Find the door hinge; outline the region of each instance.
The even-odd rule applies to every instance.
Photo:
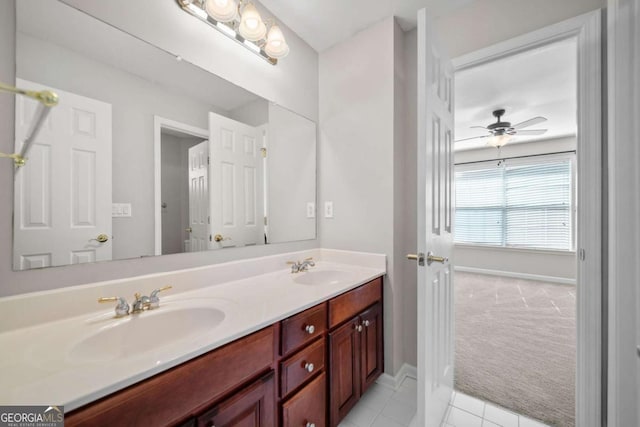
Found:
[[[210,162],[210,156],[208,156],[207,159],[207,163],[209,166]]]
[[[264,147],[260,149],[263,159],[264,158],[268,157],[267,156],[267,148]]]
[[[580,249],[579,252],[579,258],[582,262],[583,261],[586,259],[586,251],[584,249]]]

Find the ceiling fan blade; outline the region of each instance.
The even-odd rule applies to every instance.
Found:
[[[520,129],[534,125],[542,122],[547,121],[547,118],[539,116],[538,116],[522,122],[511,127],[514,129]]]
[[[516,131],[515,135],[541,135],[547,132],[547,129],[532,129],[530,130],[520,130]]]
[[[479,128],[477,129],[489,130],[486,127],[480,126],[470,126],[470,129]]]
[[[466,138],[458,140],[455,140],[454,143],[470,140],[476,139],[480,139],[485,138],[491,135],[481,135],[483,136],[478,136],[474,137]]]

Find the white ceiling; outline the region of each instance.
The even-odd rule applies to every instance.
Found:
[[[259,0],[279,20],[285,24],[317,51],[321,52],[337,43],[348,39],[358,32],[383,19],[390,16],[396,16],[402,29],[406,31],[416,26],[417,10],[428,7],[432,16],[435,18],[472,2],[472,0],[298,0]]]
[[[470,129],[471,126],[486,126],[495,121],[491,111],[502,108],[507,111],[502,120],[516,124],[536,116],[544,116],[549,120],[526,129],[549,129],[543,136],[517,136],[508,144],[553,138],[576,134],[577,128],[576,118],[577,110],[576,88],[577,64],[575,39],[570,39],[468,69],[455,73],[455,140],[488,134],[481,129]],[[486,138],[455,143],[456,150],[474,149],[486,146]]]

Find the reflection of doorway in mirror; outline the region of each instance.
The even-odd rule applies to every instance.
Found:
[[[111,214],[112,192],[112,105],[107,103],[17,78],[17,86],[35,90],[50,89],[59,95],[59,103],[51,112],[34,143],[27,164],[16,171],[14,199],[14,270],[19,270],[108,260],[112,259],[112,224]],[[16,143],[18,152],[31,123],[31,119],[37,102],[23,97],[16,97]]]
[[[207,150],[208,143],[201,138],[175,129],[163,128],[161,132],[161,192],[162,222],[161,226],[162,254],[169,254],[207,250],[208,233],[207,226],[208,211],[207,178]],[[206,201],[201,201],[202,197],[206,197]]]

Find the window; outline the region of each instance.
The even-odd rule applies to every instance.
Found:
[[[572,165],[575,155],[568,156],[532,157],[527,159],[509,160],[498,167],[494,161],[456,166],[456,215],[455,242],[459,243],[511,247],[560,250],[573,250],[573,182]]]

